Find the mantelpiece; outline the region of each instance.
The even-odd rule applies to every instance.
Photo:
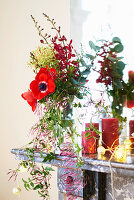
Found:
[[[57,180],[59,191],[59,200],[63,200],[65,199],[64,190],[64,185],[60,180],[60,176],[64,173],[67,168],[70,168],[67,170],[77,170],[79,174],[83,177],[83,172],[87,176],[89,177],[89,181],[86,187],[79,192],[79,197],[76,199],[80,199],[91,200],[91,199],[98,200],[110,200],[114,199],[113,196],[114,195],[116,200],[127,200],[132,199],[134,200],[133,187],[134,189],[134,157],[132,156],[128,157],[127,159],[127,163],[122,163],[105,160],[101,160],[97,159],[96,155],[92,155],[84,157],[84,163],[81,167],[77,167],[76,164],[70,167],[66,165],[66,160],[68,157],[57,155],[56,154],[56,159],[48,163],[58,167],[58,180]],[[26,154],[27,156],[26,150],[22,149],[13,149],[12,148],[11,153],[15,154],[16,158],[22,160],[26,160],[27,158]],[[36,152],[34,158],[35,158],[35,162],[37,162],[41,163],[43,159],[42,157],[41,159],[40,153]],[[111,177],[112,177],[113,180],[114,194],[111,186]],[[68,158],[73,160],[76,158]],[[43,153],[44,157],[47,154]],[[112,172],[112,176],[111,176],[111,172]]]

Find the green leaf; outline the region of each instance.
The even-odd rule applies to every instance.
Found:
[[[115,69],[123,71],[125,67],[125,63],[121,61],[118,61],[118,62],[113,65],[113,66]]]
[[[28,181],[31,182],[31,180],[32,179],[28,178]]]
[[[45,170],[50,171],[56,171],[52,168],[47,166],[45,169]]]
[[[118,60],[120,60],[124,58],[125,57],[117,57]]]
[[[90,130],[90,128],[89,127],[85,127],[85,130]]]
[[[71,76],[71,82],[75,85],[79,85],[79,82],[73,78]]]
[[[117,44],[113,49],[113,50],[118,52],[118,53],[122,52],[124,48],[122,44]]]
[[[27,188],[30,189],[31,189],[29,184],[27,184]]]
[[[77,93],[76,96],[77,98],[82,99],[83,99],[83,95],[81,93]]]
[[[34,187],[34,183],[32,182],[30,182],[30,184],[33,188]]]
[[[44,162],[49,161],[49,162],[54,159],[55,159],[55,154],[51,152],[50,153],[46,155],[46,156],[42,162]]]
[[[114,37],[112,40],[113,43],[121,43],[121,41],[119,37]]]
[[[94,56],[90,54],[89,54],[84,55],[88,58],[90,58],[92,61],[94,58]]]
[[[34,190],[40,189],[40,184],[36,185],[33,189]]]
[[[29,191],[27,187],[27,184],[25,182],[24,186],[27,191]]]
[[[121,89],[123,86],[120,80],[119,79],[115,79],[114,78],[113,83],[116,87],[117,89]]]
[[[91,41],[89,41],[89,44],[90,48],[94,50],[95,51],[99,50],[101,48],[97,46]]]
[[[22,180],[26,185],[27,181],[25,181],[22,177]]]
[[[90,73],[90,69],[87,69],[81,73],[84,75],[89,75]]]
[[[87,137],[91,135],[91,132],[86,132],[85,135],[85,137]]]
[[[36,174],[38,173],[41,174],[41,171],[37,170],[36,168],[33,173]]]
[[[79,80],[80,83],[86,83],[86,78],[85,77],[81,77]]]
[[[117,59],[113,57],[109,57],[107,58],[113,62],[117,60]]]
[[[44,156],[42,152],[40,151],[41,158],[44,158]]]

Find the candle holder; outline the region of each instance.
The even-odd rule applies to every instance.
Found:
[[[109,151],[106,151],[107,156],[108,155],[112,155],[111,154],[119,144],[119,120],[116,118],[103,118],[102,121],[102,145],[105,149],[109,149]]]
[[[83,131],[82,134],[82,138],[83,152],[81,153],[86,154],[93,154],[97,153],[97,149],[99,145],[99,136],[96,132],[95,129],[98,130],[99,130],[99,123],[86,123],[85,125],[86,129],[90,129],[89,130]]]

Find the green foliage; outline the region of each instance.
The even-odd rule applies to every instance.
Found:
[[[114,37],[112,40],[113,43],[121,43],[121,41],[119,37]]]
[[[39,195],[42,197],[48,198],[49,179],[51,175],[50,174],[51,171],[53,171],[55,170],[51,167],[47,166],[44,168],[43,164],[40,168],[36,166],[35,162],[34,161],[34,153],[37,151],[34,149],[26,148],[28,160],[26,161],[22,161],[20,164],[20,166],[23,166],[29,168],[29,172],[31,177],[26,180],[25,181],[22,177],[22,180],[24,184],[24,186],[27,191],[32,190],[37,190]],[[43,159],[43,162],[51,162],[54,158],[55,160],[55,156],[52,152],[46,155],[42,155],[44,154],[40,151],[40,154]],[[39,179],[40,181],[40,182],[38,181]]]
[[[123,75],[125,67],[126,64],[122,61],[123,57],[119,55],[124,49],[124,47],[119,37],[113,37],[111,43],[110,41],[100,40],[98,41],[98,45],[93,43],[92,41],[89,41],[89,45],[91,49],[95,51],[95,55],[93,56],[90,54],[86,54],[86,58],[87,58],[92,62],[93,68],[94,69],[96,69],[96,66],[94,65],[96,58],[98,63],[99,60],[100,62],[100,69],[98,70],[100,74],[99,81],[105,85],[108,96],[112,96],[113,100],[111,106],[113,117],[117,117],[119,119],[120,123],[120,127],[122,127],[122,124],[125,122],[126,118],[122,118],[122,114],[125,100],[124,98],[130,99],[133,100],[134,98],[134,86],[128,81],[126,84],[123,79]],[[88,133],[85,135],[89,136]],[[110,81],[108,83],[107,79],[108,80]]]

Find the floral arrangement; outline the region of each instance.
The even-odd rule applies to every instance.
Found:
[[[41,39],[40,40],[41,45],[34,50],[30,52],[30,59],[28,64],[35,74],[35,79],[31,81],[28,90],[21,95],[24,100],[30,105],[33,112],[39,116],[39,121],[31,128],[32,141],[27,145],[33,145],[25,149],[27,152],[27,160],[20,162],[16,170],[9,170],[10,178],[16,179],[20,171],[28,171],[31,177],[26,180],[22,179],[26,190],[38,190],[38,194],[44,199],[49,199],[48,189],[50,185],[49,182],[51,175],[52,167],[44,167],[43,163],[55,159],[55,152],[58,148],[61,154],[72,156],[78,158],[74,161],[77,165],[81,165],[83,161],[79,155],[82,148],[76,141],[75,138],[81,136],[81,131],[79,134],[75,121],[80,122],[79,116],[78,112],[74,120],[74,110],[81,109],[83,106],[81,100],[89,95],[89,104],[95,104],[98,113],[102,113],[104,108],[107,113],[109,108],[104,103],[103,98],[98,100],[98,102],[94,102],[90,94],[90,90],[85,84],[88,80],[87,78],[92,70],[98,72],[99,75],[96,82],[105,86],[105,89],[109,97],[112,97],[112,103],[111,108],[113,116],[120,119],[122,121],[126,121],[121,116],[124,104],[124,97],[127,96],[128,100],[128,107],[134,107],[133,101],[134,101],[133,94],[134,88],[133,84],[134,78],[134,73],[130,71],[130,79],[126,84],[123,79],[123,71],[125,67],[125,63],[121,60],[124,58],[117,55],[122,52],[123,48],[121,41],[118,37],[114,37],[111,42],[103,40],[99,41],[96,46],[91,40],[89,44],[91,48],[95,53],[92,55],[87,53],[79,55],[74,49],[72,43],[72,39],[68,42],[65,36],[61,34],[61,28],[56,26],[56,22],[43,13],[44,18],[52,25],[52,29],[57,33],[53,37],[47,33],[43,33],[44,29],[41,28],[35,20],[33,16],[31,16],[32,19]],[[40,168],[34,160],[34,152],[40,152],[40,156],[44,159]],[[15,188],[14,193],[19,194],[20,192],[20,188]],[[89,130],[85,136],[91,138]],[[96,133],[101,133],[93,127],[87,129],[93,128]],[[63,181],[68,184],[68,178]],[[70,165],[75,163],[70,163],[68,159],[67,161]],[[83,184],[79,179],[79,185]],[[45,157],[42,152],[47,153]],[[71,183],[68,185],[72,187]]]
[[[52,26],[52,28],[57,34],[53,37],[47,34],[43,34],[43,30],[35,20],[33,16],[31,17],[36,27],[41,38],[39,47],[30,53],[30,59],[28,64],[35,74],[35,79],[30,84],[28,90],[21,95],[24,100],[31,106],[32,111],[39,116],[39,121],[31,128],[32,141],[28,144],[32,145],[32,148],[26,148],[28,161],[22,161],[16,170],[9,170],[10,175],[16,179],[19,171],[27,170],[31,177],[27,181],[23,179],[25,190],[38,190],[39,195],[44,199],[48,199],[49,197],[48,190],[49,186],[50,172],[54,170],[51,167],[37,166],[34,160],[34,154],[37,150],[43,159],[43,162],[50,161],[55,158],[55,150],[60,149],[62,154],[66,152],[66,155],[75,156],[78,158],[81,148],[75,141],[75,137],[79,137],[79,134],[72,118],[73,114],[73,108],[81,108],[82,106],[79,100],[85,97],[87,93],[85,85],[90,69],[87,65],[84,65],[82,57],[76,53],[72,45],[72,39],[68,42],[65,36],[61,34],[61,30],[59,26],[57,29],[54,19],[51,20],[44,12],[43,15]],[[66,146],[65,140],[71,138],[72,147]],[[46,152],[47,156],[45,158],[42,152]],[[82,162],[80,159],[78,163]]]

